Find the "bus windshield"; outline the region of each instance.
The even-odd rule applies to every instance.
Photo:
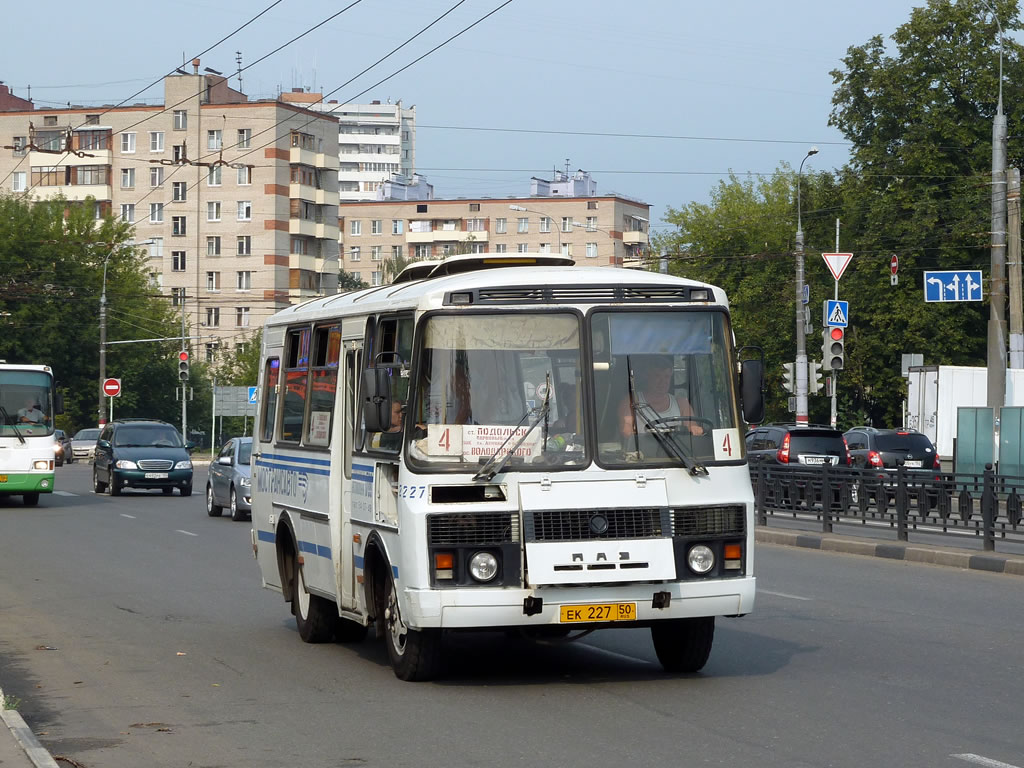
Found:
[[[594,364],[594,383],[599,464],[606,466],[702,464],[708,461],[741,459],[743,448],[738,429],[728,315],[720,311],[667,310],[663,311],[603,311],[592,313],[590,322]]]
[[[39,436],[53,434],[52,378],[49,374],[39,371],[2,369],[0,373],[0,436],[15,436],[18,432],[23,436]]]
[[[409,411],[415,422],[409,456],[412,466],[474,469],[507,456],[506,467],[518,469],[539,469],[586,464],[585,431],[582,407],[580,330],[578,317],[570,312],[436,315],[426,320],[420,353],[414,403]]]

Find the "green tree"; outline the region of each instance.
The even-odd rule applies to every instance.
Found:
[[[339,293],[343,293],[363,289],[369,287],[366,282],[350,273],[343,270],[339,274],[339,282],[338,287]]]

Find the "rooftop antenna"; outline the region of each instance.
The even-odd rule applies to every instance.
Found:
[[[569,176],[570,166],[570,159],[566,157],[565,164],[565,176],[567,180]]]
[[[241,93],[242,89],[242,55],[240,51],[236,51],[237,76],[238,78],[238,89]]]

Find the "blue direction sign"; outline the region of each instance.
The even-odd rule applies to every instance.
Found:
[[[254,386],[248,386],[248,403],[257,403],[257,395],[258,387]]]
[[[830,327],[847,327],[849,322],[849,307],[847,301],[833,300],[827,300],[826,309],[826,325]]]
[[[982,270],[952,270],[950,271],[925,271],[924,290],[926,302],[947,302],[982,301]]]

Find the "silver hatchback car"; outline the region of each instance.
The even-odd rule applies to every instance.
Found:
[[[233,520],[238,521],[249,519],[251,515],[251,465],[252,437],[241,437],[228,440],[221,449],[217,457],[210,465],[206,494],[207,512],[209,516],[216,517],[221,515],[225,506],[229,509]]]

